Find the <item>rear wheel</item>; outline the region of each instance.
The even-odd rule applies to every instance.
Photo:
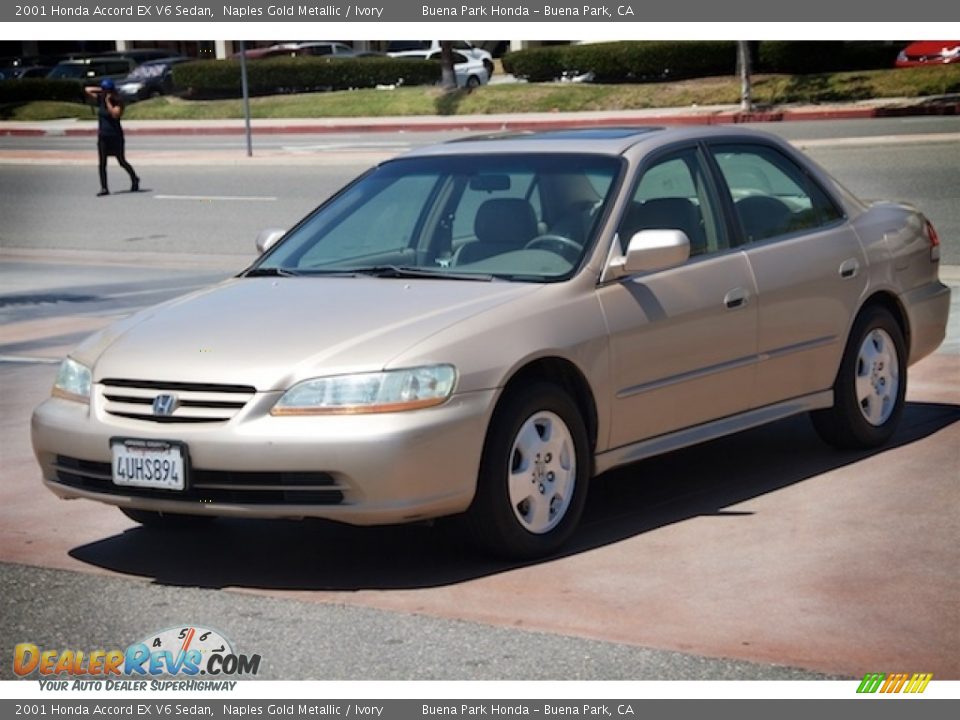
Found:
[[[467,526],[475,543],[496,554],[513,558],[535,558],[554,552],[568,539],[575,529],[583,510],[591,467],[590,452],[585,425],[576,406],[566,393],[552,383],[538,382],[511,393],[497,409],[489,429],[480,468],[476,495],[466,517]]]
[[[907,381],[906,352],[903,334],[897,322],[889,311],[879,306],[865,308],[854,324],[834,386],[834,407],[811,413],[814,426],[821,438],[830,444],[841,448],[860,449],[877,447],[887,441],[893,434],[902,414]]]
[[[147,527],[158,529],[179,529],[203,527],[216,518],[209,516],[167,513],[131,508],[119,508],[127,517]]]
[[[471,75],[467,78],[466,85],[467,89],[474,89],[480,86],[481,82],[479,78],[475,75]]]

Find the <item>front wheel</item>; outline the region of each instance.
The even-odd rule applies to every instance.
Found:
[[[813,412],[811,416],[815,428],[823,440],[835,447],[853,449],[866,449],[882,445],[892,436],[902,415],[907,381],[906,351],[904,338],[900,326],[888,310],[877,305],[864,310],[854,324],[834,386],[834,404],[832,408]]]
[[[574,532],[583,510],[591,468],[590,448],[584,423],[576,406],[565,392],[553,384],[538,382],[513,392],[504,399],[495,413],[488,432],[480,467],[476,494],[465,520],[475,542],[498,555],[522,559],[540,557],[556,551]]]

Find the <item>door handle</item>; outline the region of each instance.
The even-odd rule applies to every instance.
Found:
[[[736,309],[744,306],[747,304],[749,297],[749,293],[743,288],[738,287],[733,289],[726,293],[723,300],[725,305],[728,309]]]
[[[840,277],[844,279],[849,279],[855,277],[859,271],[860,265],[858,260],[854,258],[851,258],[844,261],[840,266],[838,270]]]

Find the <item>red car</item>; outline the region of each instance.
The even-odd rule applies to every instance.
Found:
[[[902,50],[898,55],[895,63],[895,67],[911,67],[929,65],[939,65],[956,63],[960,62],[960,40],[937,40],[935,41],[920,41],[912,43]]]

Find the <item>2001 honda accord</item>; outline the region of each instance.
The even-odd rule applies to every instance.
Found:
[[[486,137],[426,148],[384,163],[353,182],[290,230],[239,277],[127,318],[86,340],[63,362],[50,398],[32,416],[33,441],[47,487],[60,496],[110,502],[141,523],[165,524],[201,517],[321,517],[357,524],[395,523],[458,514],[477,540],[499,553],[528,558],[552,552],[571,535],[582,512],[590,476],[619,465],[802,412],[811,412],[816,429],[827,442],[842,447],[873,447],[890,438],[902,413],[908,365],[931,353],[944,338],[950,291],[938,281],[939,241],[933,226],[915,208],[889,203],[863,204],[788,144],[765,134],[731,129],[610,128]]]

